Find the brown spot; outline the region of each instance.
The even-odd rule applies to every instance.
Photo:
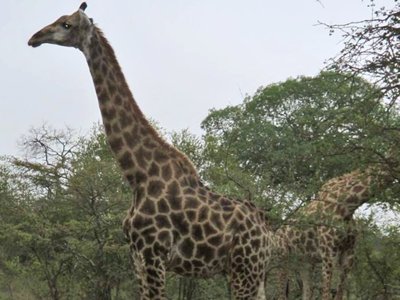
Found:
[[[156,225],[159,229],[164,228],[171,228],[171,224],[167,216],[163,215],[156,215],[155,217]]]
[[[222,237],[221,235],[217,235],[215,236],[214,236],[208,239],[208,243],[209,243],[214,246],[216,247],[220,245],[221,244],[223,240],[222,241]]]
[[[218,200],[222,197],[221,196],[215,193],[211,192],[209,192],[209,198],[213,201],[220,201]]]
[[[159,176],[160,172],[160,170],[159,166],[155,163],[153,162],[150,167],[148,171],[148,175],[151,176]]]
[[[165,164],[167,165],[162,166],[162,176],[165,181],[169,181],[172,175],[172,171],[169,164]]]
[[[202,222],[208,219],[208,215],[209,211],[208,207],[204,206],[202,206],[199,211],[198,216],[198,222]]]
[[[156,149],[154,152],[154,160],[155,160],[160,163],[163,163],[167,161],[168,159],[168,158],[167,154],[160,150],[161,149]]]
[[[229,249],[229,246],[226,244],[222,244],[224,245],[221,245],[218,249],[217,253],[218,257],[225,256],[227,253]]]
[[[237,211],[236,213],[236,217],[239,221],[243,221],[244,217],[244,216],[241,211]]]
[[[312,241],[307,241],[306,247],[306,251],[311,252],[313,252],[315,250],[314,243],[313,245]]]
[[[245,248],[245,255],[246,253],[245,263],[247,264],[250,262],[246,259],[248,259],[248,258],[252,252],[252,247],[251,249],[250,245],[246,245]],[[247,263],[246,261],[247,260]]]
[[[126,170],[132,168],[134,165],[134,163],[132,159],[131,154],[129,151],[127,151],[120,157],[119,161],[122,168],[122,169]]]
[[[200,206],[201,203],[200,202],[197,198],[193,197],[185,197],[185,202],[184,209],[191,209],[189,208],[195,209]]]
[[[196,211],[194,210],[185,210],[186,217],[188,218],[189,222],[191,222],[191,223],[195,221],[196,217]]]
[[[179,187],[177,182],[175,181],[174,181],[168,185],[167,191],[167,195],[166,197],[168,202],[169,202],[171,209],[176,210],[177,210],[181,209],[182,203],[182,197],[179,197],[180,193]]]
[[[198,190],[199,195],[201,196],[205,196],[207,193],[207,189],[203,187],[200,187]]]
[[[196,188],[200,185],[199,182],[198,178],[195,177],[191,175],[189,178],[189,180],[191,187]]]
[[[115,104],[120,105],[122,104],[122,99],[120,95],[116,95],[114,99],[115,103]]]
[[[149,131],[147,127],[146,126],[142,126],[140,129],[140,131],[142,135],[147,135]]]
[[[362,199],[366,199],[369,195],[369,193],[368,189],[365,189],[364,192],[362,192],[360,196]]]
[[[108,91],[111,96],[112,96],[116,93],[117,87],[115,86],[115,82],[109,77],[107,81],[108,83]]]
[[[232,204],[232,203],[229,199],[225,198],[221,198],[220,200],[220,204],[223,206],[231,206]]]
[[[157,205],[159,214],[160,213],[166,213],[170,211],[169,207],[165,199],[163,198],[161,199],[159,199]]]
[[[204,261],[207,263],[211,261],[214,257],[215,256],[215,252],[213,248],[208,245],[204,243],[205,244],[198,244],[197,246],[196,257],[199,258],[204,258]]]
[[[108,109],[104,108],[103,111],[102,109],[104,117],[111,120],[115,118],[116,116],[116,109],[113,107],[112,107]]]
[[[192,269],[192,265],[190,261],[186,260],[183,262],[183,268],[187,271],[185,272],[190,272]]]
[[[105,130],[107,135],[109,135],[113,132],[110,131],[112,131],[110,123],[106,122],[104,122],[104,124]]]
[[[96,85],[101,86],[103,85],[104,79],[101,73],[102,72],[95,72],[95,75],[94,73],[93,79],[96,84]]]
[[[208,223],[203,224],[203,228],[205,236],[209,236],[214,234],[217,233],[217,230],[213,227],[207,222]]]
[[[261,245],[260,240],[258,239],[255,239],[251,240],[251,247],[254,249],[259,249]]]
[[[147,161],[149,161],[151,157],[151,156],[150,152],[146,150],[142,147],[141,147],[135,152],[135,156],[139,166],[143,168],[146,168],[147,164]]]
[[[158,232],[158,236],[157,238],[161,243],[165,244],[169,242],[170,240],[170,236],[169,231],[165,230]],[[162,227],[164,227],[163,225]]]
[[[180,235],[185,235],[189,233],[189,224],[185,219],[183,213],[171,213],[170,217],[172,222],[173,226],[179,231]]]
[[[194,259],[193,258],[192,263],[195,267],[199,268],[204,266],[203,262],[202,262],[199,260]]]
[[[155,235],[156,229],[155,227],[149,227],[147,228],[141,232],[141,235],[144,237],[145,241],[146,244],[149,245],[153,243],[155,239]]]
[[[124,139],[125,141],[129,148],[133,149],[139,141],[139,139],[137,135],[132,133],[133,132],[125,132],[123,133]]]
[[[153,225],[153,221],[151,218],[145,217],[141,215],[136,215],[132,220],[132,227],[136,229],[137,230],[148,227],[148,226]]]
[[[101,70],[103,77],[106,77],[108,73],[108,65],[107,67],[106,63],[102,63],[101,66]]]
[[[164,183],[158,180],[153,180],[151,181],[150,181],[147,188],[147,192],[149,195],[150,196],[156,198],[160,196],[165,186]]]
[[[353,187],[353,191],[354,193],[358,193],[362,191],[363,189],[364,191],[364,187],[360,185],[355,186]]]
[[[172,165],[174,170],[175,178],[179,178],[183,175],[184,171],[183,172],[183,167],[179,162],[173,161]]]
[[[157,144],[151,139],[147,137],[147,139],[146,137],[143,143],[143,146],[149,150],[152,150],[157,147]]]
[[[258,257],[256,255],[252,255],[250,258],[250,262],[251,261],[254,266],[258,260]]]
[[[135,177],[136,175],[136,183],[140,183],[146,181],[147,179],[147,175],[144,173],[140,171],[137,171]]]
[[[154,255],[151,247],[147,247],[149,248],[144,249],[142,252],[145,259],[150,258],[152,258]],[[148,270],[150,274],[150,272],[155,272],[154,270],[150,269]]]
[[[118,123],[116,123],[112,125],[112,132],[117,133],[119,133],[121,131],[120,127]]]
[[[154,202],[151,200],[147,198],[143,203],[140,209],[140,211],[144,213],[145,214],[150,215],[154,215],[156,213],[155,206]]]
[[[222,230],[224,226],[223,225],[223,224],[220,214],[216,213],[212,212],[214,213],[211,213],[210,222],[211,220],[211,222],[217,229]]]
[[[98,93],[98,101],[102,104],[104,104],[108,102],[110,98],[109,97],[108,93],[104,90],[100,90],[102,91]]]
[[[125,128],[131,124],[133,120],[132,116],[129,114],[124,110],[120,110],[118,114],[119,114],[119,120],[121,127],[121,128]]]
[[[249,229],[253,227],[253,225],[251,221],[249,220],[251,219],[246,219],[246,225],[247,229]]]
[[[200,241],[204,239],[203,230],[201,226],[202,225],[196,224],[192,224],[192,236],[196,241]]]
[[[100,54],[99,47],[97,46],[95,47],[91,47],[90,56],[90,61],[92,61],[97,58]]]
[[[182,254],[185,258],[191,258],[193,254],[194,249],[194,245],[193,241],[189,238],[185,238],[181,243],[180,248],[180,250]]]
[[[138,251],[142,250],[144,246],[144,242],[142,238],[140,238],[134,243],[136,244],[136,248]]]
[[[122,138],[116,137],[117,138],[110,139],[109,143],[112,150],[117,153],[121,150],[124,144]]]
[[[186,187],[188,188],[185,188],[183,192],[185,193],[183,194],[190,195],[195,195],[196,193],[194,189],[190,187]]]

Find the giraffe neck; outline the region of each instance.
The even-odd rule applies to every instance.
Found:
[[[144,145],[158,149],[162,152],[171,151],[171,147],[164,141],[159,136],[155,130],[144,116],[134,99],[111,46],[98,28],[94,28],[91,36],[85,46],[81,50],[85,54],[95,87],[103,122],[105,129],[108,142],[124,174],[131,186],[135,186],[146,179],[146,169],[153,157],[152,153],[145,150]]]
[[[358,208],[372,198],[378,186],[375,186],[375,176],[373,176],[369,170],[362,171],[358,170],[344,175],[329,182],[321,188],[321,193],[319,194],[319,198],[324,201],[336,204],[336,215],[337,215],[344,219],[350,219]]]

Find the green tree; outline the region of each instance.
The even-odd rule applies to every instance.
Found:
[[[350,81],[347,75],[331,72],[323,72],[316,77],[300,77],[259,89],[254,96],[248,97],[238,106],[212,111],[202,124],[203,128],[206,132],[206,146],[213,165],[219,166],[233,164],[237,166],[234,170],[243,176],[238,176],[243,186],[254,187],[260,202],[270,197],[268,205],[280,213],[286,207],[293,208],[293,203],[301,199],[311,199],[322,183],[329,179],[367,164],[377,162],[387,163],[388,149],[398,149],[399,139],[392,129],[398,126],[400,120],[397,113],[387,111],[377,98],[381,99],[379,91],[366,81],[358,77],[353,77]]]

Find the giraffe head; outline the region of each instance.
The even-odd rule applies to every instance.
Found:
[[[46,26],[32,36],[27,44],[33,47],[37,47],[45,43],[77,48],[82,49],[84,43],[87,41],[91,34],[93,27],[93,20],[87,16],[84,11],[88,5],[84,2],[83,2],[77,11],[70,15],[66,15],[62,16],[54,22]]]

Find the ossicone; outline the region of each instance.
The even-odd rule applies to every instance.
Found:
[[[79,8],[80,10],[85,11],[85,10],[87,7],[87,3],[86,2],[82,2],[82,3]]]

